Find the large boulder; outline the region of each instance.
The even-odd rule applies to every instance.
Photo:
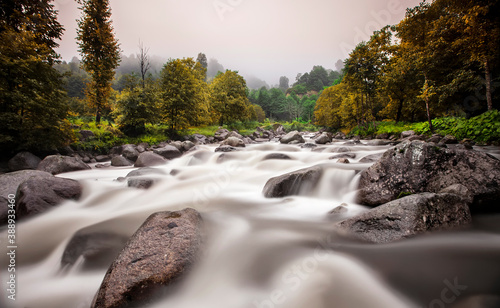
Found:
[[[71,199],[76,200],[81,196],[82,191],[82,187],[79,182],[71,179],[61,178],[52,176],[48,177],[31,178],[19,185],[16,197],[16,212],[18,220],[27,217],[39,214],[44,212],[59,204],[65,200]]]
[[[53,176],[50,173],[36,170],[21,170],[23,171],[18,171],[0,175],[0,225],[7,223],[8,211],[8,203],[9,195],[15,196],[19,185],[24,182],[31,178],[49,178]]]
[[[138,158],[140,153],[137,150],[135,145],[131,144],[126,144],[122,146],[121,153],[124,157],[131,161],[135,162]]]
[[[500,160],[485,153],[472,150],[451,149],[439,147],[434,144],[421,141],[414,141],[410,142],[404,142],[385,152],[380,160],[361,173],[357,198],[357,202],[369,206],[376,206],[394,200],[402,193],[438,192],[454,184],[462,184],[469,190],[473,197],[473,201],[471,205],[471,211],[483,212],[488,211],[500,212],[500,207],[498,201],[500,197]]]
[[[268,198],[277,198],[294,195],[298,195],[307,191],[308,190],[313,188],[317,184],[323,173],[323,169],[319,166],[316,166],[308,168],[302,169],[295,171],[269,179],[265,185],[263,191],[264,196]]]
[[[40,158],[29,152],[24,151],[17,154],[12,158],[8,161],[8,167],[10,171],[16,171],[29,169],[36,170],[41,160]]]
[[[121,155],[119,156],[114,156],[111,160],[111,166],[119,167],[128,166],[132,166],[134,163],[123,156]]]
[[[315,138],[314,139],[315,143],[318,144],[324,144],[328,143],[332,141],[332,135],[326,132],[322,132],[320,135]]]
[[[222,145],[226,145],[234,147],[245,147],[245,144],[243,140],[233,136],[229,137],[220,144]]]
[[[166,146],[159,148],[155,149],[153,152],[156,154],[160,155],[165,158],[170,160],[171,159],[177,158],[181,156],[182,156],[182,154],[180,150],[176,147],[172,145],[166,145]],[[182,149],[182,145],[180,142],[179,145]]]
[[[73,157],[58,155],[52,155],[46,157],[42,160],[38,166],[37,170],[48,172],[54,175],[67,172],[85,170],[91,169],[92,168],[85,163],[78,157]]]
[[[291,143],[291,142],[295,141],[298,143],[305,143],[305,142],[301,134],[297,131],[292,131],[284,136],[280,139],[280,143],[285,144]]]
[[[470,224],[471,218],[467,200],[456,194],[452,194],[444,193],[440,194],[430,193],[422,193],[405,197],[392,201],[344,221],[339,224],[340,228],[360,239],[375,243],[384,243],[398,240],[431,231],[450,229]]]
[[[139,155],[139,156],[135,162],[134,166],[137,167],[148,167],[161,165],[166,163],[167,161],[164,157],[159,155],[152,152],[144,152]]]
[[[175,212],[160,212],[152,214],[133,235],[109,268],[91,307],[107,308],[116,307],[145,306],[152,295],[161,289],[178,281],[187,273],[198,255],[202,241],[202,218],[198,212],[189,208]]]

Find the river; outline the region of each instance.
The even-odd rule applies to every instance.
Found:
[[[335,223],[368,209],[353,203],[360,171],[369,167],[372,163],[358,163],[365,156],[384,152],[390,146],[348,145],[338,142],[312,151],[298,146],[269,143],[250,145],[238,152],[222,153],[214,152],[216,145],[206,145],[158,168],[165,173],[157,176],[157,183],[147,190],[127,187],[127,183],[115,180],[135,169],[130,167],[111,167],[57,175],[78,180],[85,186],[80,201],[68,201],[45,214],[17,224],[17,250],[16,254],[17,292],[16,302],[8,301],[5,286],[9,276],[2,264],[2,307],[55,308],[78,308],[89,307],[110,263],[91,265],[81,256],[73,264],[60,265],[66,247],[75,233],[82,230],[124,238],[131,236],[148,216],[154,212],[179,210],[189,207],[198,210],[204,219],[207,236],[203,255],[178,289],[149,307],[259,308],[404,307],[470,307],[474,301],[491,301],[498,304],[500,289],[500,216],[496,215],[474,217],[474,228],[465,230],[424,235],[403,241],[381,245],[366,244],[351,240],[336,231]],[[273,199],[264,198],[262,190],[266,181],[272,177],[322,163],[326,170],[318,185],[303,191],[297,196]],[[330,159],[342,147],[347,147],[354,156],[347,165]],[[264,160],[269,153],[281,153],[290,156],[288,160]],[[343,203],[347,212],[327,214]],[[8,261],[4,252],[0,259],[3,265]],[[3,244],[7,234],[5,230],[0,234]]]

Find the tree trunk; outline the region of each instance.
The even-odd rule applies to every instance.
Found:
[[[430,111],[429,104],[429,99],[427,96],[425,99],[427,115],[429,126],[429,127],[432,133],[433,132],[434,132],[433,126],[432,124]]]
[[[101,117],[101,113],[99,109],[100,108],[97,108],[96,113],[96,115],[95,120],[96,124],[100,124]]]
[[[402,114],[403,101],[404,100],[400,99],[398,105],[396,120],[396,124],[397,123],[401,120]]]
[[[484,64],[485,65],[485,69],[486,89],[486,95],[488,111],[493,109],[492,97],[491,82],[492,84],[491,78],[491,74],[488,60],[486,60]]]

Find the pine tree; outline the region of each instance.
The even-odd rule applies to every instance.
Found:
[[[116,69],[120,61],[120,51],[119,44],[113,33],[113,28],[111,24],[111,10],[109,4],[109,0],[78,0],[83,14],[81,18],[78,22],[77,38],[79,46],[79,50],[82,56],[82,66],[89,74],[92,80],[88,85],[87,92],[87,96],[89,103],[95,110],[96,118],[96,122],[99,123],[103,109],[107,106],[111,90],[111,83],[115,74],[114,70]]]
[[[65,118],[67,114],[67,98],[62,87],[61,75],[52,67],[59,57],[54,49],[58,46],[56,40],[60,39],[64,30],[62,26],[56,21],[57,14],[50,0],[37,1],[33,0],[3,0],[0,4],[0,67],[0,148],[10,150],[8,154],[20,150],[44,151],[62,145],[67,141],[69,129]]]

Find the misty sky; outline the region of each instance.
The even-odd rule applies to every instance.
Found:
[[[121,45],[122,52],[126,55],[138,53],[139,39],[150,49],[149,53],[166,59],[171,58],[196,57],[199,52],[205,53],[208,58],[215,58],[227,69],[237,70],[244,75],[253,75],[265,80],[270,85],[277,84],[280,76],[286,75],[292,84],[297,73],[303,73],[311,70],[314,65],[321,65],[328,69],[335,69],[335,62],[340,59],[345,59],[358,42],[369,39],[372,32],[388,24],[395,24],[404,17],[406,8],[417,6],[420,0],[154,0],[110,0],[115,34]],[[78,56],[76,40],[76,20],[81,15],[75,0],[55,0],[54,4],[59,13],[59,21],[66,30],[58,51],[65,60],[69,61],[74,56]]]

